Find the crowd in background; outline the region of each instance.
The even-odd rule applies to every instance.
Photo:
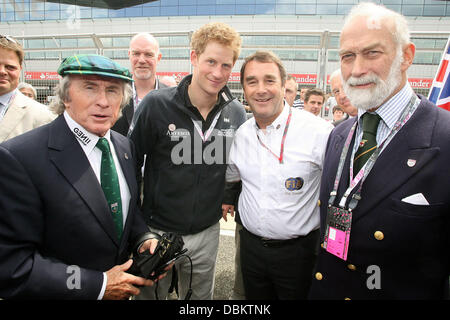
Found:
[[[23,47],[12,37],[0,35],[0,237],[0,298],[137,299],[166,299],[174,286],[180,299],[213,300],[215,266],[219,243],[219,220],[231,214],[237,220],[234,299],[266,300],[339,299],[448,299],[450,262],[449,176],[441,171],[449,162],[450,115],[414,93],[405,76],[414,59],[415,45],[411,42],[405,17],[374,3],[360,3],[348,15],[340,36],[340,68],[330,75],[331,97],[318,88],[300,88],[278,57],[270,51],[260,50],[245,58],[239,73],[246,103],[240,104],[226,84],[242,49],[240,33],[224,23],[208,23],[193,33],[191,43],[192,73],[177,82],[175,78],[155,76],[162,57],[157,40],[149,33],[137,33],[129,43],[130,70],[101,55],[74,55],[63,60],[57,71],[61,78],[49,107],[36,102],[36,89],[25,83],[19,83],[24,57]],[[152,279],[128,273],[133,262],[129,257],[154,251],[168,232],[181,235],[189,257],[167,265],[163,273]],[[70,283],[69,267],[76,266],[80,276]],[[333,120],[321,118],[325,109],[331,111]]]

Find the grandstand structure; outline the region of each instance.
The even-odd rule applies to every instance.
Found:
[[[358,0],[175,0],[145,1],[132,7],[117,10],[70,5],[57,1],[13,0],[0,0],[0,34],[13,36],[23,44],[26,54],[22,78],[36,87],[40,101],[47,103],[59,78],[55,71],[64,58],[73,54],[90,53],[104,54],[125,66],[129,66],[127,49],[131,37],[138,32],[150,32],[158,39],[163,57],[158,67],[158,75],[168,75],[181,78],[191,72],[189,45],[192,32],[205,23],[216,21],[222,21],[232,26],[241,34],[243,42],[242,50],[229,81],[229,85],[236,96],[242,99],[239,71],[244,57],[257,50],[271,50],[281,58],[289,74],[294,75],[300,87],[319,87],[329,92],[328,76],[339,67],[338,51],[340,30],[343,24],[345,15]],[[375,1],[402,13],[407,17],[412,32],[411,37],[417,48],[414,63],[408,73],[409,81],[416,92],[427,95],[438,67],[444,48],[450,35],[450,3],[444,1],[424,0],[384,0]]]

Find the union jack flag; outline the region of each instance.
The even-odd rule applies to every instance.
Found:
[[[450,60],[450,36],[444,52],[442,57],[440,65],[435,78],[433,82],[432,88],[430,91],[428,99],[437,105],[437,106],[450,111],[450,81],[449,72],[450,68],[449,64]]]

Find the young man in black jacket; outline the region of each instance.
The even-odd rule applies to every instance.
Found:
[[[193,66],[193,73],[182,80],[178,86],[154,91],[147,95],[141,103],[131,137],[136,147],[137,165],[140,169],[145,162],[143,212],[150,229],[156,232],[174,232],[181,234],[193,263],[192,286],[192,299],[213,299],[215,265],[218,248],[220,227],[218,222],[222,216],[221,206],[224,190],[226,165],[229,149],[236,130],[246,119],[245,109],[232,95],[226,84],[240,52],[241,40],[239,34],[233,29],[224,23],[210,23],[202,27],[193,34],[191,42],[191,62]],[[188,260],[179,260],[176,264],[179,280],[179,295],[183,299],[188,291],[190,283],[191,267]],[[160,282],[157,291],[159,299],[166,297],[170,280],[168,275],[168,280]],[[153,299],[155,291],[149,290],[140,295],[137,299]]]

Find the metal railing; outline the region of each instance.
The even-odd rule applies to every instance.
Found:
[[[315,82],[304,86],[314,86],[329,92],[328,83],[329,74],[339,67],[337,56],[340,32],[327,30],[315,31],[295,31],[288,30],[271,32],[263,31],[239,31],[243,40],[242,47],[242,52],[247,53],[258,50],[271,50],[279,54],[289,74],[307,74],[315,77]],[[24,44],[26,58],[23,73],[30,71],[55,72],[63,57],[76,52],[94,52],[98,54],[114,56],[121,52],[117,58],[121,64],[128,65],[127,52],[129,39],[136,33],[75,33],[65,34],[19,36],[15,37]],[[190,73],[192,71],[189,59],[189,45],[192,31],[155,32],[151,33],[160,41],[160,49],[166,53],[157,71]],[[426,57],[433,55],[441,56],[450,32],[411,32],[411,39],[418,39],[419,44],[416,49],[416,53]],[[409,76],[416,78],[433,78],[439,63],[438,59],[431,59],[431,63],[415,62],[410,69]],[[27,79],[23,76],[24,80],[40,87],[49,87],[47,91],[38,87],[38,91],[49,93],[55,80],[48,80]],[[186,55],[181,54],[175,57],[170,57],[170,49],[185,49]],[[238,72],[244,56],[240,55],[233,71]],[[238,82],[233,88],[233,92],[238,95],[243,95]],[[40,52],[44,58],[32,58]],[[424,94],[427,88],[418,88]],[[288,59],[283,56],[295,56]]]

